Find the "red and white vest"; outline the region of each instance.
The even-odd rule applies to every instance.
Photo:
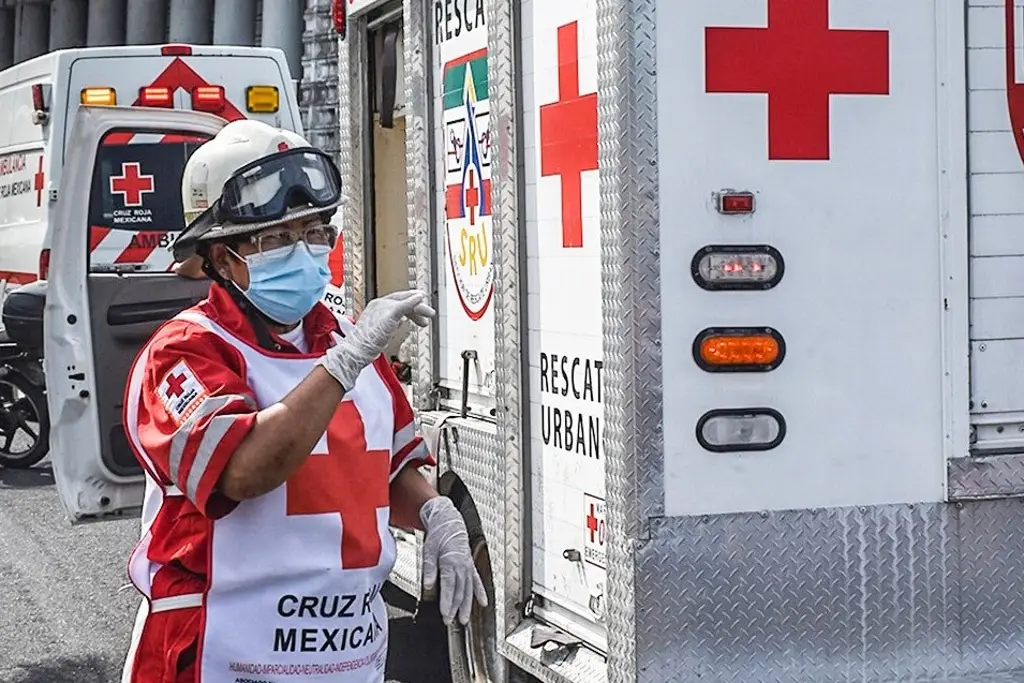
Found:
[[[393,396],[373,364],[365,368],[302,469],[285,484],[262,496],[241,502],[230,514],[213,522],[207,593],[147,601],[136,622],[136,632],[144,628],[145,612],[203,605],[204,615],[197,661],[201,683],[235,683],[239,680],[350,683],[382,683],[389,635],[386,607],[379,591],[393,567],[397,550],[389,526],[388,486],[394,427]],[[203,326],[235,347],[245,358],[247,381],[261,410],[281,400],[314,368],[317,355],[277,354],[253,347],[198,312],[187,311],[177,316]],[[164,489],[149,480],[143,512],[143,539],[129,561],[131,581],[148,599],[155,569],[147,559],[148,535],[146,531],[165,496],[182,494],[174,487]],[[342,319],[343,330],[352,324]]]

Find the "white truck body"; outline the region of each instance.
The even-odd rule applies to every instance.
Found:
[[[465,512],[478,565],[494,600],[450,639],[454,680],[501,681],[524,672],[548,682],[787,681],[1024,680],[1024,602],[1020,601],[1024,534],[1024,391],[1016,373],[1024,348],[1021,222],[1024,216],[1024,101],[1022,0],[950,2],[851,0],[361,0],[348,6],[338,63],[346,302],[355,314],[373,294],[412,285],[436,294],[439,322],[404,341],[413,369],[410,391],[437,458],[436,483]],[[117,425],[101,416],[98,430],[82,417],[100,398],[82,363],[124,353],[192,291],[162,274],[117,280],[65,262],[67,285],[52,281],[47,362],[57,483],[73,519],[103,518],[139,505],[141,486],[80,445]],[[209,136],[219,124],[195,113],[83,112],[76,164],[90,169],[104,134],[125,125]],[[399,532],[401,551],[392,581],[419,596],[419,536]],[[89,197],[88,187],[65,176],[57,212],[71,223]],[[59,231],[68,254],[85,248],[85,237],[69,228]],[[724,373],[713,362],[733,352],[753,365]],[[740,278],[755,278],[750,290],[722,288]]]
[[[365,299],[366,198],[388,191],[368,170],[375,151],[360,134],[379,111],[367,79],[383,24],[401,25],[405,179],[410,284],[438,293],[439,323],[410,340],[414,397],[438,443],[441,489],[472,499],[487,546],[496,606],[465,638],[464,658],[473,661],[474,637],[496,647],[484,676],[498,681],[511,667],[550,681],[843,680],[963,679],[1024,669],[1024,613],[1001,597],[1019,592],[1021,497],[1024,492],[1024,394],[1015,372],[1024,349],[1024,287],[1020,283],[1024,140],[1024,9],[1012,0],[886,3],[839,0],[564,0],[407,0],[350,10],[339,54],[342,160],[348,164],[346,295],[356,311]],[[699,287],[699,257],[718,245],[753,247],[777,256],[778,281],[753,292]],[[708,372],[699,362],[701,334],[739,328],[777,336],[779,357],[766,372]],[[732,425],[737,439],[767,434],[762,445],[735,452],[709,451],[708,439],[725,436],[720,409],[752,416]],[[458,234],[488,238],[492,273],[467,278]],[[495,284],[485,319],[461,304],[488,281]],[[734,215],[718,211],[727,196],[742,201],[751,192],[755,210]],[[397,568],[395,583],[417,594],[416,562]],[[470,350],[467,406],[462,408],[463,350]],[[485,196],[472,223],[474,176]],[[486,59],[486,75],[463,67]],[[554,646],[551,626],[571,645]],[[474,174],[473,138],[482,163]]]

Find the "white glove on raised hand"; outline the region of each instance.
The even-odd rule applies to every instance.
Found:
[[[384,349],[405,318],[420,327],[425,327],[436,313],[426,302],[427,298],[423,292],[416,290],[405,290],[375,299],[370,302],[356,321],[354,329],[337,340],[337,344],[329,349],[317,362],[341,384],[346,391],[352,389],[359,375]]]
[[[439,609],[445,624],[451,624],[457,613],[461,625],[466,625],[469,621],[474,595],[481,606],[487,606],[488,602],[483,584],[475,568],[470,549],[468,533],[462,517],[449,498],[440,496],[428,500],[421,508],[420,514],[426,533],[423,549],[423,573],[424,589],[432,591],[440,574]]]

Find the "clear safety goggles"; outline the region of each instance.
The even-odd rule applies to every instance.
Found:
[[[332,250],[337,242],[338,231],[333,225],[313,225],[299,230],[283,228],[276,230],[269,230],[245,237],[242,239],[254,245],[258,253],[263,253],[285,248],[294,248],[298,243],[302,242],[311,247],[325,247]]]
[[[225,182],[220,197],[188,226],[186,231],[199,237],[217,226],[228,224],[242,225],[272,222],[285,217],[289,210],[306,207],[323,208],[337,205],[341,196],[341,176],[335,164],[327,154],[312,148],[297,148],[276,153],[242,167]]]

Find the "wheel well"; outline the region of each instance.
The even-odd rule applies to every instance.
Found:
[[[452,471],[447,471],[438,479],[438,492],[450,498],[455,506],[463,516],[469,533],[471,546],[479,539],[486,539],[484,534],[478,509],[468,488],[460,477]]]

